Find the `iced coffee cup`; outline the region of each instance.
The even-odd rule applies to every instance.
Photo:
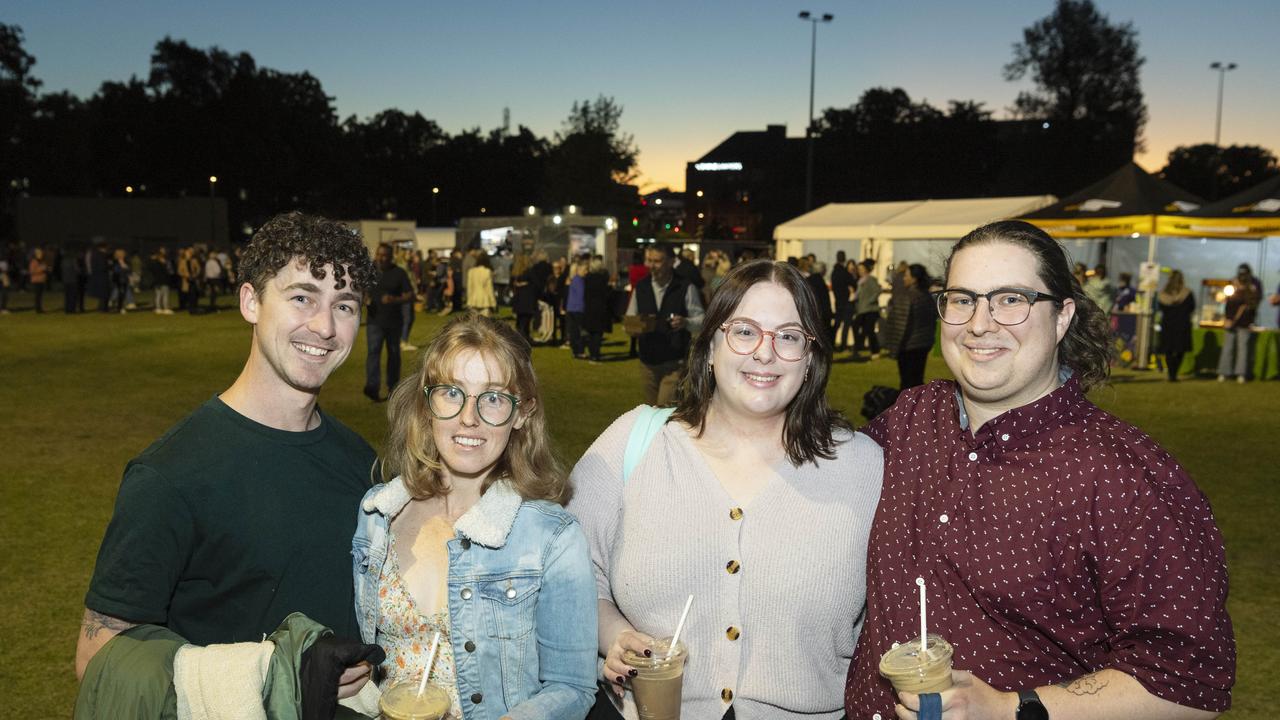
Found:
[[[651,647],[652,655],[648,657],[629,650],[624,653],[622,662],[636,669],[637,675],[630,680],[640,720],[679,720],[680,714],[684,663],[687,657],[687,648],[683,642],[677,642],[675,652],[668,658],[668,653],[671,647],[671,637],[655,641]]]
[[[392,685],[383,693],[379,702],[380,716],[386,720],[439,720],[448,714],[451,707],[451,701],[446,690],[437,685],[427,684],[423,692],[418,694],[418,681],[406,680]]]
[[[951,675],[953,648],[941,635],[929,633],[923,654],[918,638],[900,644],[885,653],[880,660],[879,673],[890,681],[896,691],[920,694],[941,692],[951,687],[952,683]]]

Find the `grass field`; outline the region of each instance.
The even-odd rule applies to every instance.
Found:
[[[184,415],[230,383],[246,357],[249,333],[238,313],[229,308],[212,316],[158,316],[150,313],[65,316],[22,312],[0,317],[0,602],[0,685],[10,693],[3,714],[12,717],[69,717],[77,689],[71,664],[83,597],[124,464]],[[1196,380],[1170,385],[1151,375],[1124,374],[1093,397],[1101,406],[1145,429],[1183,462],[1209,497],[1226,538],[1231,582],[1230,606],[1239,645],[1238,676],[1231,718],[1269,718],[1267,667],[1280,666],[1280,625],[1276,623],[1280,585],[1277,540],[1270,536],[1280,509],[1276,485],[1280,478],[1280,382],[1258,382],[1243,386]],[[536,348],[535,355],[555,439],[564,459],[570,465],[613,418],[640,401],[638,365],[626,358],[626,339],[620,332],[610,337],[604,351],[617,357],[596,366],[573,360],[565,349]],[[384,405],[373,405],[361,395],[364,344],[362,336],[346,365],[331,378],[322,397],[323,406],[378,446],[385,428]],[[896,368],[890,360],[867,363],[838,363],[830,387],[831,402],[857,422],[862,394],[873,384],[896,385]],[[420,314],[412,338],[421,346],[444,320]],[[940,359],[931,358],[927,377],[946,374]]]

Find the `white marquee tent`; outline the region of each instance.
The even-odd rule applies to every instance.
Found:
[[[901,261],[923,264],[933,276],[940,275],[947,252],[955,241],[975,228],[992,221],[1020,216],[1056,202],[1057,198],[1051,195],[1014,197],[857,203],[831,203],[777,226],[774,232],[776,255],[779,259],[812,253],[829,267],[834,261],[837,252],[843,249],[848,259],[874,258],[877,262],[877,275],[883,276],[887,269]],[[1073,252],[1077,259],[1088,261],[1090,254]]]

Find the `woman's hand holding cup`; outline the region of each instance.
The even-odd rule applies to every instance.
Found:
[[[627,679],[634,676],[636,672],[633,668],[622,661],[623,654],[629,650],[639,655],[651,655],[651,648],[655,639],[648,635],[635,630],[624,630],[616,636],[607,653],[604,665],[604,677],[610,684],[610,689],[620,698],[623,693],[623,687]]]

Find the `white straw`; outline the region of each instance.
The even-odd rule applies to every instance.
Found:
[[[437,630],[434,634],[422,678],[417,689],[417,696],[421,696],[425,690],[438,649],[441,633]]]
[[[926,616],[926,593],[925,582],[922,577],[918,577],[915,582],[919,586],[920,600],[920,616],[921,638],[920,652],[922,657],[926,652],[927,633]]]
[[[678,641],[686,621],[694,597],[691,593],[688,597],[676,629],[673,635],[669,649],[666,657],[669,659],[676,651]]]

